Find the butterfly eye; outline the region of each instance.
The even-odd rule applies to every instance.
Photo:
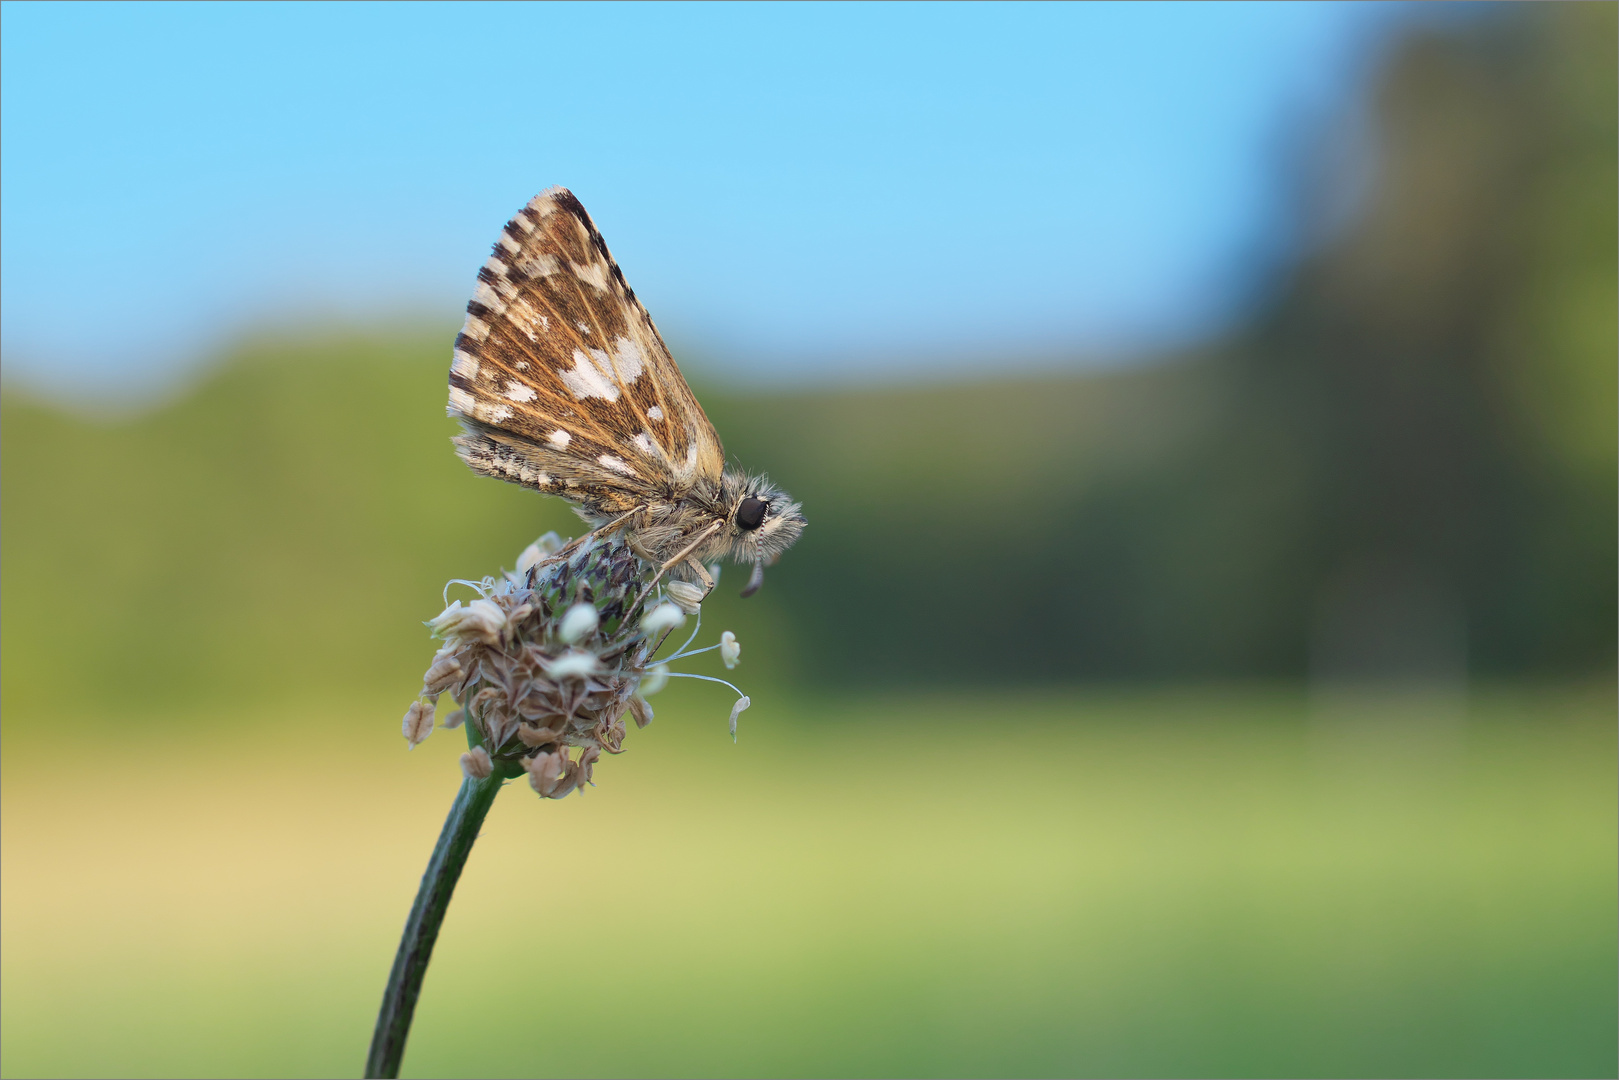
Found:
[[[757,529],[761,524],[766,511],[766,502],[753,497],[746,497],[741,503],[736,514],[736,523],[739,528],[746,531]]]

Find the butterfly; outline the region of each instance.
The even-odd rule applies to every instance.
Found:
[[[629,286],[588,213],[570,191],[554,186],[534,198],[506,224],[482,268],[454,347],[449,376],[448,414],[462,425],[455,452],[475,471],[567,499],[597,535],[620,530],[636,552],[672,576],[714,587],[705,563],[722,556],[754,565],[745,596],[758,589],[764,567],[795,542],[806,525],[800,506],[770,480],[726,467],[721,441],[682,375],[648,313]]]

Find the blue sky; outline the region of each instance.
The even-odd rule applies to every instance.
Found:
[[[558,182],[578,193],[684,363],[739,380],[799,382],[890,379],[1055,362],[1114,362],[1200,337],[1239,316],[1289,220],[1281,163],[1302,135],[1340,123],[1371,72],[1378,44],[1405,9],[1337,4],[850,5],[0,4],[0,346],[7,377],[71,393],[126,394],[166,383],[246,330],[316,321],[454,326],[486,251],[504,220],[538,190]]]

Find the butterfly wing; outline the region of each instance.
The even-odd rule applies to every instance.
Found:
[[[449,414],[461,420],[466,433],[455,439],[458,454],[475,470],[568,498],[595,513],[621,513],[653,497],[678,497],[698,482],[718,483],[725,462],[720,440],[685,381],[651,319],[630,288],[586,211],[570,191],[556,186],[535,197],[507,223],[482,269],[463,329],[456,339],[449,379]]]

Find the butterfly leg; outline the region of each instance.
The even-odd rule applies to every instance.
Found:
[[[572,540],[545,560],[548,563],[566,559],[587,542],[595,538],[604,538],[610,535],[636,514],[644,511],[648,508],[646,504],[642,504],[612,520],[591,530]]]
[[[693,571],[703,586],[706,592],[711,592],[714,588],[716,583],[701,562],[693,556],[688,556],[685,561],[687,566]]]
[[[647,504],[642,504],[619,516],[613,520],[592,530],[587,536],[606,537],[636,515],[648,509]]]
[[[722,522],[715,522],[697,534],[691,543],[671,559],[661,565],[658,571],[647,584],[626,613],[625,618],[635,611],[665,573],[687,560],[697,548],[722,526]],[[713,581],[704,570],[703,577],[708,578],[710,589]]]

